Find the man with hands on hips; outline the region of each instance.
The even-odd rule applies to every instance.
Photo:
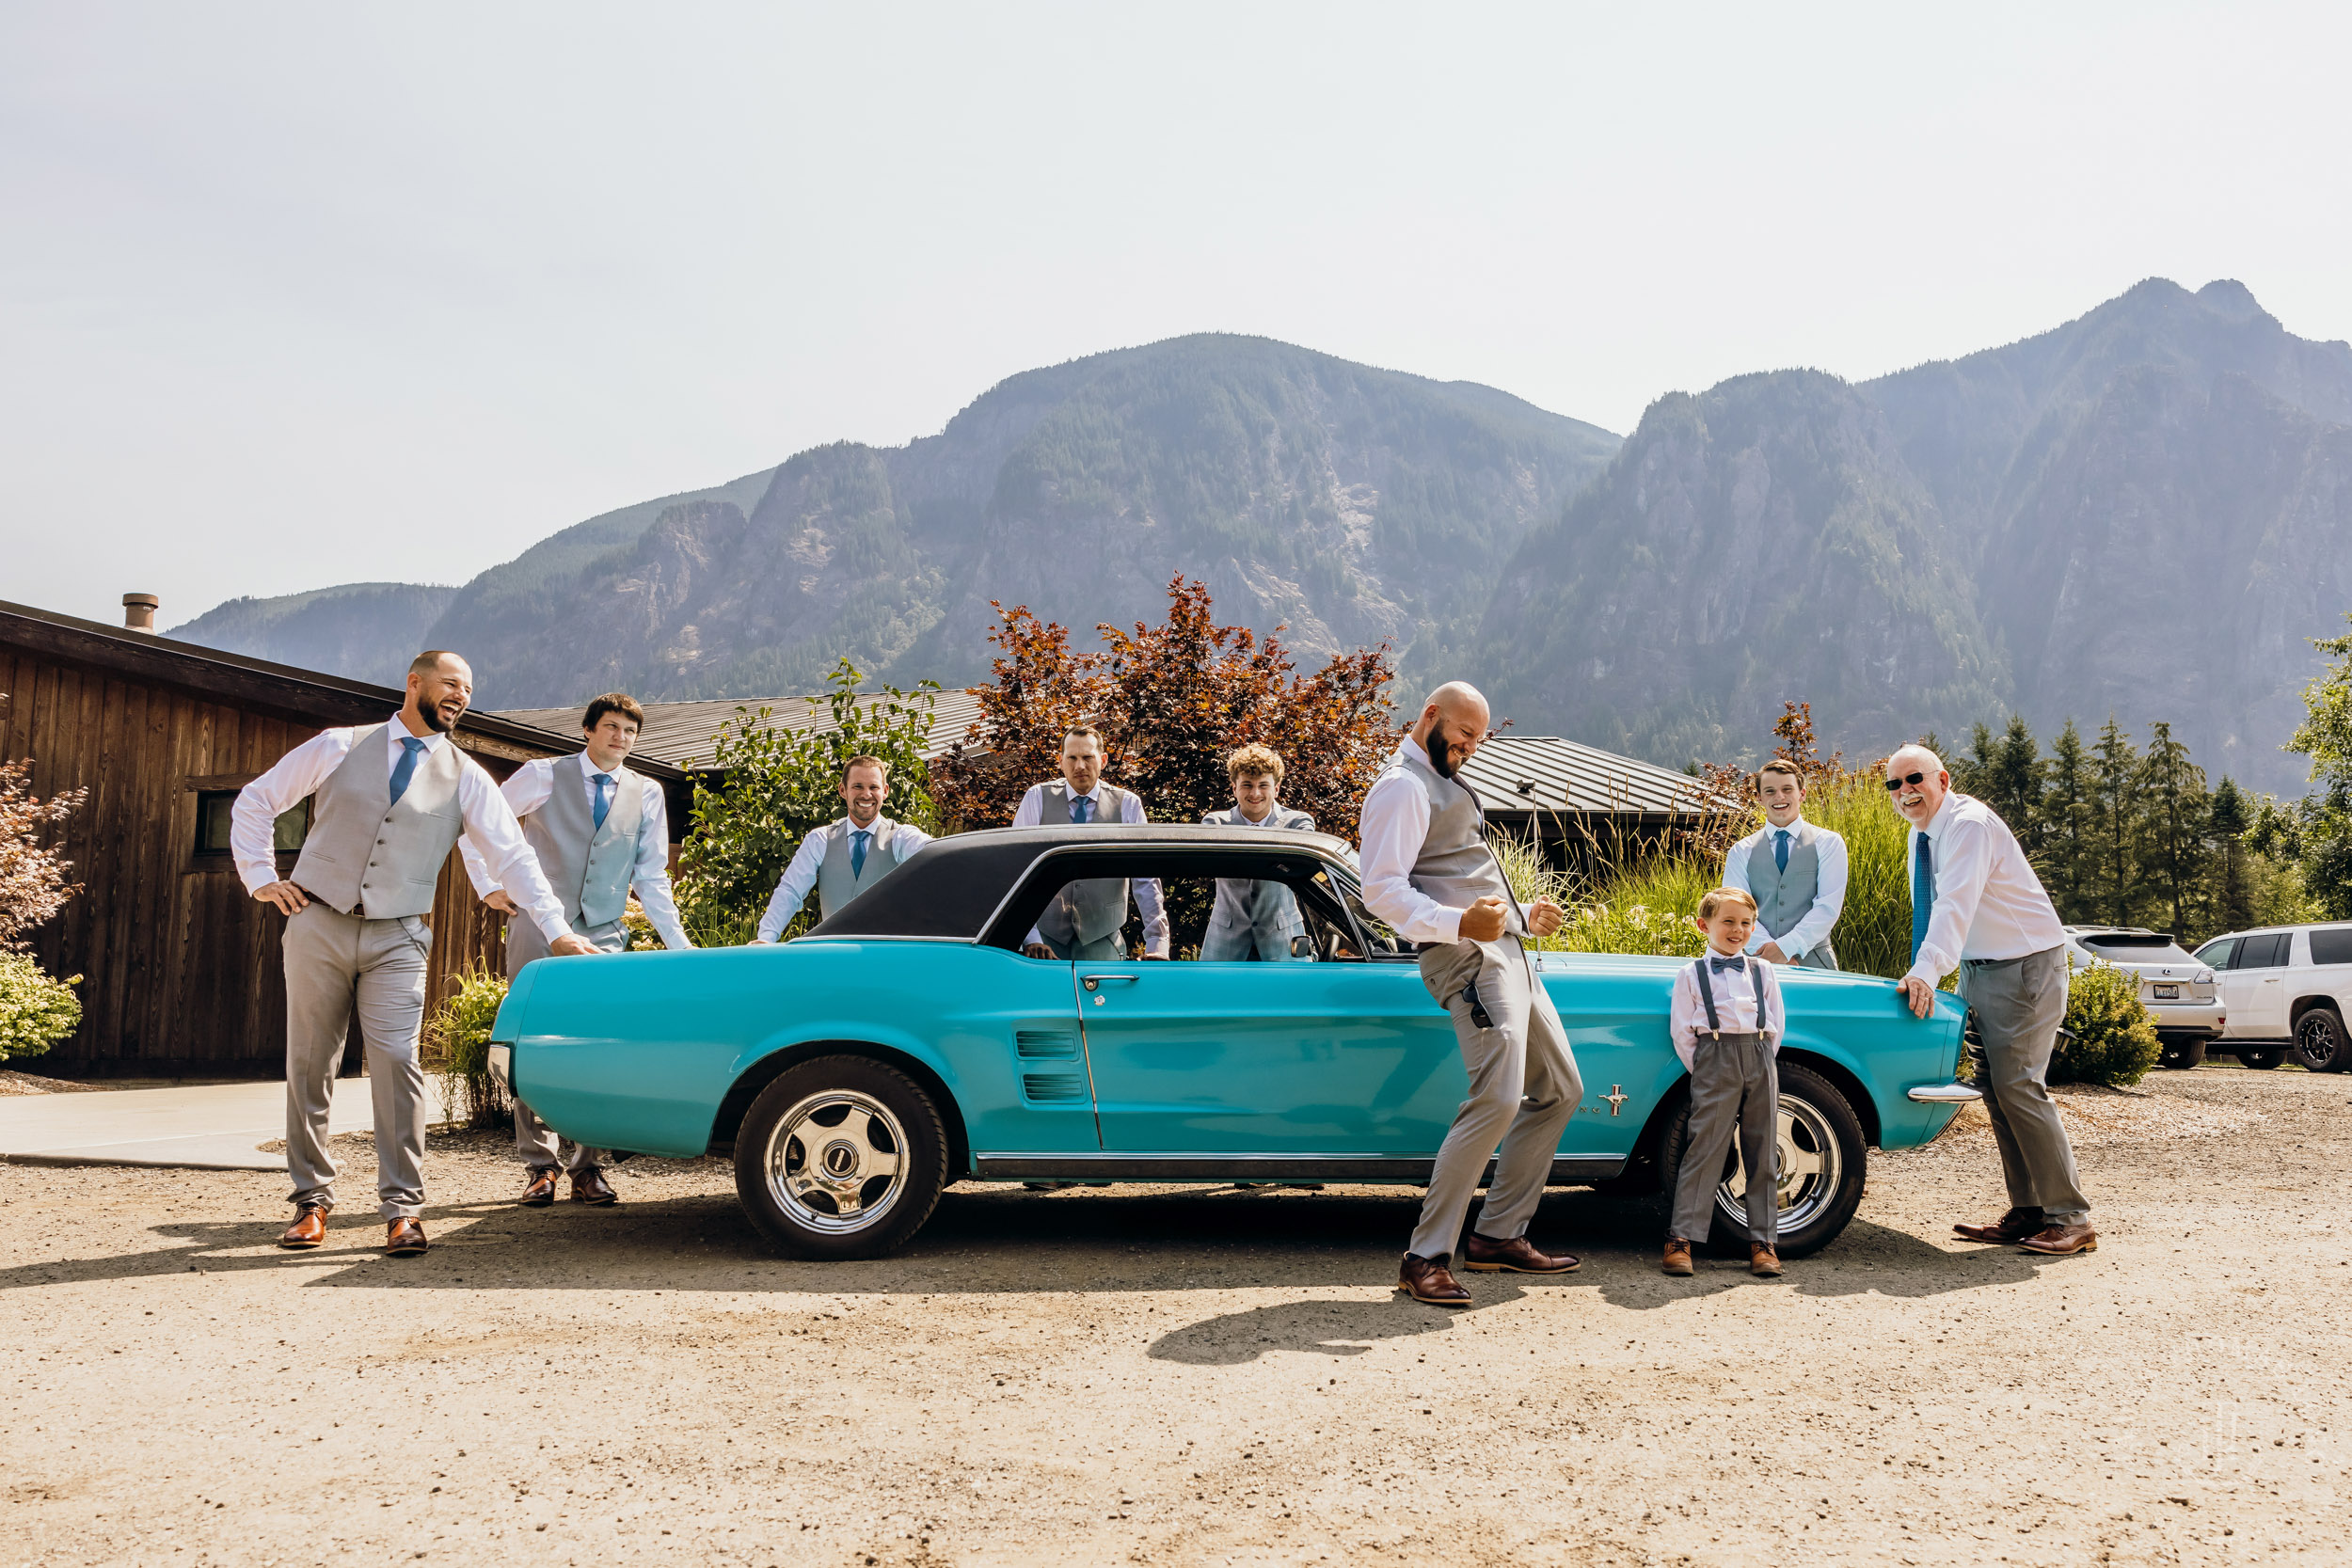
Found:
[[[2048,1066],[2067,1006],[2070,970],[2063,930],[2048,895],[2008,826],[1983,802],[1951,790],[1948,774],[1935,752],[1913,744],[1886,759],[1884,783],[1897,812],[1910,824],[1914,965],[1900,981],[1900,992],[1915,1017],[1928,1018],[1941,976],[1959,969],[1959,993],[1976,1020],[1982,1048],[1985,1101],[2011,1207],[1994,1224],[1955,1226],[1961,1237],[2058,1257],[2097,1249],[2068,1135],[2045,1086]]]
[[[1470,1089],[1438,1154],[1417,1227],[1400,1267],[1398,1290],[1423,1304],[1466,1307],[1472,1299],[1451,1272],[1457,1240],[1468,1270],[1562,1274],[1581,1266],[1573,1256],[1543,1254],[1524,1234],[1547,1183],[1564,1130],[1581,1100],[1581,1083],[1561,1021],[1526,952],[1527,941],[1557,930],[1564,914],[1549,897],[1521,909],[1485,837],[1483,807],[1457,772],[1488,734],[1488,704],[1473,687],[1454,681],[1438,689],[1367,794],[1360,818],[1362,894],[1370,910],[1419,948],[1422,983],[1451,1018],[1470,1077]],[[1475,1232],[1462,1240],[1463,1219],[1492,1155],[1497,1166]]]
[[[439,872],[462,833],[559,954],[594,953],[595,946],[573,934],[512,813],[486,771],[449,740],[471,699],[470,667],[455,654],[432,649],[411,662],[403,706],[387,723],[328,730],[295,748],[240,793],[231,814],[231,848],[241,877],[254,896],[288,916],[282,945],[287,992],[287,1158],[297,1218],[279,1240],[287,1248],[313,1248],[323,1242],[336,1169],[326,1142],[332,1086],[355,1006],[367,1054],[388,1255],[423,1253],[421,1160],[426,1122],[425,1087],[418,1054],[431,933],[422,918],[433,907]],[[310,831],[290,878],[276,875],[275,819],[312,797]]]

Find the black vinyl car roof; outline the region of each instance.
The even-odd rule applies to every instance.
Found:
[[[977,941],[1002,902],[1032,863],[1056,850],[1069,848],[1104,851],[1171,850],[1315,853],[1344,863],[1350,850],[1346,840],[1326,833],[1181,824],[1099,825],[983,830],[938,839],[809,933],[808,937],[888,937]]]

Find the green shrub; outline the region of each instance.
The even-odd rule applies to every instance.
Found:
[[[82,1006],[71,988],[81,983],[81,975],[59,981],[43,973],[29,955],[0,950],[0,1061],[42,1053],[56,1040],[73,1034],[82,1020]]]
[[[1549,950],[1694,957],[1705,949],[1705,937],[1691,922],[1701,895],[1718,884],[1711,870],[1693,855],[1665,856],[1603,872],[1582,879],[1549,867],[1533,842],[1501,834],[1492,841],[1498,859],[1522,906],[1540,896],[1550,896],[1568,915],[1561,930],[1535,944]]]
[[[460,1125],[471,1128],[492,1128],[506,1124],[511,1116],[511,1102],[488,1072],[487,1050],[496,1016],[509,987],[505,978],[477,965],[458,976],[458,990],[434,1011],[423,1029],[428,1059],[444,1079],[450,1110]]]
[[[2139,982],[2135,973],[2096,961],[2071,972],[2064,1030],[2054,1052],[2048,1076],[2053,1083],[2076,1082],[2122,1088],[2138,1083],[2156,1066],[2161,1050],[2153,1017],[2139,999]]]

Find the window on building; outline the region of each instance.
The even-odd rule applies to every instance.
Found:
[[[199,792],[195,852],[199,856],[227,856],[231,853],[230,835],[231,816],[238,790],[207,790]],[[279,854],[299,851],[306,838],[310,822],[310,801],[307,799],[276,819],[275,848]]]

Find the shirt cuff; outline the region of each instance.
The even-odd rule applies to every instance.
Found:
[[[274,866],[263,869],[251,869],[240,865],[239,874],[249,895],[257,895],[262,888],[281,879]]]
[[[1923,949],[1918,958],[1905,974],[1904,979],[1920,978],[1931,989],[1939,987],[1943,976],[1950,971],[1941,966],[1941,956],[1931,949]]]

